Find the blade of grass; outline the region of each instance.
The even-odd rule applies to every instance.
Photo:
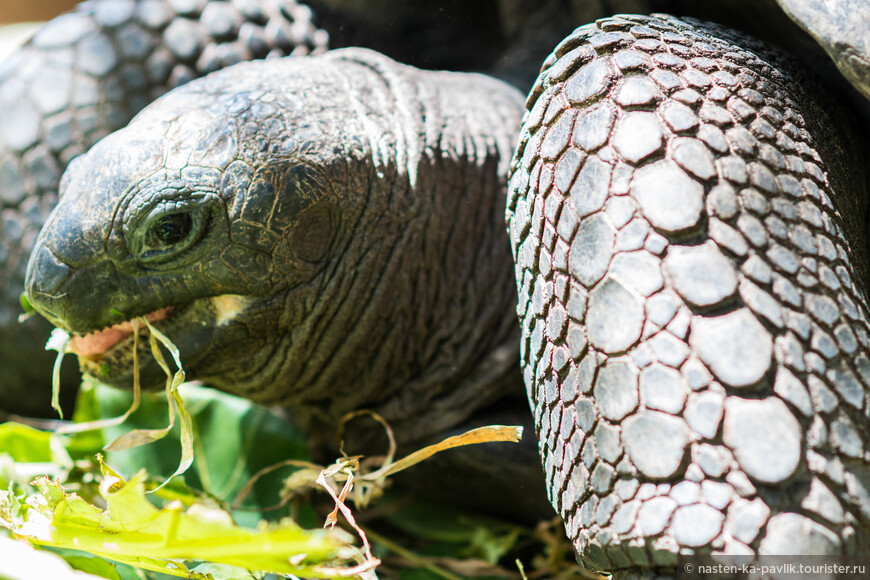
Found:
[[[361,572],[370,572],[380,564],[380,560],[374,557],[371,552],[371,547],[365,532],[357,523],[351,509],[343,502],[353,487],[353,470],[345,468],[341,470],[346,474],[347,479],[340,493],[336,494],[332,487],[326,479],[329,469],[322,471],[318,476],[316,482],[326,490],[335,503],[335,509],[327,516],[324,527],[335,528],[337,511],[340,511],[348,523],[357,533],[363,543],[362,557],[363,559]]]
[[[489,442],[518,442],[522,437],[522,427],[514,426],[499,426],[495,425],[477,428],[457,436],[450,437],[437,444],[431,445],[417,451],[393,463],[385,465],[379,470],[360,476],[360,479],[368,481],[380,480],[410,467],[439,452],[456,447]]]
[[[56,350],[58,353],[53,366],[52,377],[52,393],[51,404],[52,408],[56,410],[60,418],[63,419],[63,412],[59,402],[60,384],[60,373],[63,359],[67,352],[67,348],[71,338],[69,333],[59,328],[54,328],[45,346],[45,350]]]
[[[133,402],[126,412],[120,416],[81,423],[75,423],[64,425],[56,429],[57,434],[73,434],[113,427],[121,424],[129,418],[139,407],[141,400],[141,393],[138,352],[139,331],[140,325],[139,320],[133,320],[133,378],[134,382],[133,389]],[[119,450],[116,446],[118,440],[105,446],[103,450]],[[59,374],[58,376],[58,392],[59,390]],[[139,444],[151,442],[147,441]]]
[[[170,429],[174,423],[173,405],[176,409],[180,420],[180,440],[182,451],[181,459],[178,468],[156,489],[159,489],[168,483],[172,478],[185,472],[192,465],[194,456],[193,435],[193,422],[178,391],[178,387],[184,382],[185,375],[180,358],[179,349],[161,332],[148,322],[146,318],[141,318],[150,331],[149,339],[152,353],[155,359],[167,376],[167,395],[171,416]],[[178,369],[173,376],[159,347],[157,341],[169,350]]]
[[[343,432],[347,424],[354,419],[361,416],[368,416],[380,424],[384,428],[388,441],[388,450],[383,462],[385,464],[391,464],[395,455],[397,447],[394,434],[392,429],[384,418],[374,411],[367,409],[361,409],[346,414],[341,420],[339,427],[338,439],[343,442]]]

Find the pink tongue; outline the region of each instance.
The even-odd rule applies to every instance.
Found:
[[[68,345],[72,352],[80,356],[92,356],[102,354],[122,340],[133,333],[133,325],[129,320],[83,336],[74,335]],[[167,318],[173,307],[168,307],[153,312],[145,316],[148,321],[152,323]]]

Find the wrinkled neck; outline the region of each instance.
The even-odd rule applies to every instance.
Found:
[[[328,422],[358,408],[374,409],[393,425],[399,440],[417,440],[453,427],[478,409],[505,395],[506,384],[519,385],[518,324],[515,317],[516,293],[509,243],[504,230],[505,178],[520,117],[521,97],[507,86],[481,76],[438,73],[395,74],[372,67],[383,83],[384,94],[367,93],[366,99],[393,99],[392,115],[367,119],[368,123],[389,125],[391,131],[370,137],[369,193],[336,276],[327,285],[334,301],[345,306],[332,317],[347,331],[334,333],[329,357],[320,356],[323,370],[315,388],[307,390],[309,404],[301,412]]]

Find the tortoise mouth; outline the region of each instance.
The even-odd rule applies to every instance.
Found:
[[[159,386],[165,374],[153,363],[148,336],[149,330],[145,324],[139,324],[138,341],[134,335],[134,323],[132,319],[109,327],[83,335],[74,335],[69,345],[71,351],[77,355],[81,371],[103,382],[120,386],[128,383],[133,374],[134,347],[141,363],[143,385]],[[136,318],[144,318],[174,343],[179,350],[187,372],[195,370],[197,361],[209,347],[214,336],[244,312],[250,301],[242,296],[230,295],[221,295],[200,298],[187,303],[164,307]]]
[[[168,336],[177,336],[186,326],[184,313],[191,304],[185,304],[161,308],[145,315],[83,335],[74,335],[69,344],[69,350],[77,355],[80,368],[82,372],[104,381],[108,379],[111,384],[115,376],[132,376],[133,368],[134,348],[138,339],[137,353],[143,364],[150,356],[150,347],[148,339],[149,330],[145,324],[140,322],[138,330],[138,337],[134,337],[134,320],[144,318],[156,328]]]
[[[82,335],[77,333],[73,335],[68,346],[69,350],[79,356],[97,361],[105,356],[107,352],[113,349],[123,341],[131,338],[136,328],[135,321],[143,317],[139,316],[129,320]],[[158,309],[143,316],[149,323],[155,324],[171,316],[176,307],[171,306]]]

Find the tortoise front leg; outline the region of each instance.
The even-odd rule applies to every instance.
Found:
[[[778,57],[751,41],[710,26],[664,17],[617,17],[580,28],[555,49],[532,91],[510,182],[507,218],[517,267],[525,383],[539,430],[539,443],[551,497],[583,564],[603,571],[673,567],[680,553],[781,554],[844,554],[868,548],[870,469],[865,451],[870,373],[864,241],[863,181],[847,171],[854,145],[835,130],[838,121],[810,96],[807,81],[782,68]]]

